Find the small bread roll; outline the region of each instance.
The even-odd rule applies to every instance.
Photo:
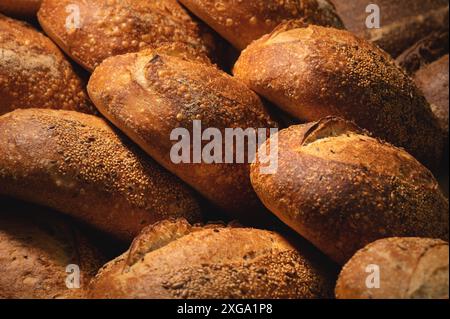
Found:
[[[116,132],[103,120],[94,116],[68,111],[63,111],[30,109],[14,111],[0,117],[0,193],[53,208],[83,221],[122,240],[130,241],[147,225],[169,217],[184,217],[194,221],[199,221],[199,206],[191,190],[180,181],[144,155],[127,140]]]
[[[251,44],[242,54],[234,68],[234,74],[251,88],[287,112],[303,121],[316,121],[327,116],[338,116],[355,122],[361,127],[367,129],[377,137],[404,148],[430,168],[436,169],[441,161],[444,145],[444,138],[437,122],[426,100],[410,78],[397,66],[392,58],[372,44],[353,35],[346,31],[310,25],[305,28],[298,28],[287,30],[281,26],[271,34],[265,36]]]
[[[448,31],[449,0],[443,0],[353,0],[349,1],[343,0],[330,0],[335,6],[338,14],[343,21],[347,29],[357,35],[373,42],[389,53],[394,57],[396,57],[419,40],[435,32]],[[370,27],[374,20],[374,14],[378,14],[380,23],[380,28],[368,28],[367,20]],[[379,11],[374,11],[374,5],[378,6]]]
[[[90,288],[89,298],[172,299],[220,299],[231,298],[236,299],[317,298],[328,298],[332,296],[333,275],[319,255],[314,254],[307,246],[297,249],[280,235],[268,231],[246,228],[236,228],[211,225],[205,227],[193,226],[182,220],[166,221],[148,227],[136,238],[128,251],[102,268],[94,279]]]
[[[69,62],[52,41],[26,23],[8,18],[0,14],[0,115],[18,108],[45,108],[74,110],[87,113],[95,113],[95,109],[90,102],[83,86],[83,82],[73,69]]]
[[[258,96],[239,81],[210,65],[150,50],[128,54],[107,59],[95,70],[88,84],[88,92],[99,111],[164,167],[181,178],[234,218],[244,219],[263,208],[251,187],[249,176],[249,163],[245,154],[245,163],[226,164],[225,159],[225,150],[221,157],[222,163],[206,163],[203,157],[196,163],[191,153],[189,163],[172,161],[171,153],[173,146],[180,140],[171,140],[171,135],[175,129],[186,129],[190,136],[189,143],[193,143],[194,133],[193,124],[195,120],[201,121],[202,132],[209,128],[219,129],[223,138],[219,145],[225,145],[225,128],[268,128],[277,127],[276,123],[272,121]],[[210,142],[203,141],[202,147]]]
[[[253,1],[227,0],[220,1],[208,0],[180,0],[186,7],[215,30],[239,50],[245,49],[251,42],[270,32],[276,28],[280,23],[290,19],[302,19],[313,24],[343,28],[343,24],[337,15],[333,6],[328,0],[291,0],[281,1],[275,0]]]
[[[2,198],[0,200],[0,299],[42,299],[65,298],[85,298],[86,289],[90,281],[104,262],[104,258],[92,244],[88,238],[72,222],[46,209]],[[79,288],[67,286],[66,281],[74,269],[75,264],[80,269]],[[77,284],[76,273],[72,273],[74,280],[68,283]]]
[[[449,203],[440,190],[437,182],[430,172],[410,155],[403,150],[371,137],[351,123],[337,118],[327,118],[318,122],[296,126],[280,131],[278,138],[279,167],[274,175],[260,174],[260,162],[255,162],[251,168],[251,181],[256,192],[267,208],[288,225],[319,248],[323,252],[337,262],[343,264],[359,249],[377,239],[396,236],[412,236],[448,239],[449,223]]]
[[[9,16],[29,18],[35,17],[38,10],[41,4],[42,0],[0,0],[0,12],[5,14]]]
[[[44,0],[38,14],[39,22],[47,34],[71,57],[89,71],[93,71],[105,58],[131,52],[136,52],[144,48],[153,47],[166,42],[180,42],[191,46],[196,50],[210,55],[214,47],[214,41],[212,35],[204,31],[175,0],[113,0],[109,1],[99,0]]]
[[[449,248],[448,243],[437,239],[417,238],[388,238],[374,242],[358,252],[344,267],[337,282],[336,295],[337,299],[449,299]]]

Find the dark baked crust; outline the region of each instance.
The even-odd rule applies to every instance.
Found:
[[[0,0],[0,12],[5,14],[9,16],[19,17],[23,17],[28,18],[35,17],[38,10],[42,1],[43,0]]]

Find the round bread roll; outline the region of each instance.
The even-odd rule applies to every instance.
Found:
[[[417,238],[387,238],[372,243],[360,251],[346,264],[341,273],[336,288],[336,298],[341,299],[449,299],[449,248],[448,243],[437,239]]]
[[[0,299],[42,299],[65,298],[86,298],[86,289],[90,281],[104,262],[104,259],[86,236],[78,228],[64,218],[48,210],[0,197]],[[73,272],[74,281],[70,280],[71,273],[77,265],[79,270],[79,289],[74,286],[78,281]],[[66,284],[67,279],[72,286]]]
[[[234,68],[235,76],[245,82],[248,86],[292,115],[303,121],[316,121],[327,116],[337,116],[354,121],[361,127],[367,129],[376,136],[396,145],[404,148],[430,168],[435,169],[441,160],[444,146],[444,138],[437,122],[426,100],[410,78],[402,71],[388,55],[369,42],[358,38],[346,31],[316,26],[286,30],[281,26],[276,31],[252,43],[242,54]]]
[[[326,118],[318,122],[290,127],[278,133],[278,147],[279,159],[277,172],[272,175],[260,175],[260,163],[256,161],[251,168],[251,182],[259,197],[268,208],[285,223],[311,242],[327,255],[340,264],[344,264],[356,251],[369,243],[381,238],[397,236],[412,236],[448,239],[449,221],[449,204],[431,173],[410,155],[403,150],[369,136],[353,124],[337,118]]]
[[[211,225],[205,227],[193,226],[182,220],[166,221],[148,227],[136,238],[128,251],[102,268],[90,285],[89,298],[174,299],[220,299],[231,298],[235,299],[318,298],[331,298],[333,279],[323,261],[307,247],[297,249],[280,235],[268,231],[246,228],[236,228]]]
[[[195,136],[194,121],[201,121],[200,135],[208,128],[219,129],[223,137],[219,145],[225,146],[225,128],[269,128],[278,126],[271,119],[258,96],[239,81],[212,66],[172,55],[162,54],[153,50],[137,52],[107,59],[95,70],[88,84],[88,92],[99,111],[163,166],[186,182],[234,218],[245,219],[263,208],[251,186],[249,176],[249,163],[246,148],[244,163],[226,163],[225,154],[220,155],[220,161],[206,162],[203,156],[197,161],[191,153],[188,161],[173,161],[173,147],[180,139],[170,139],[175,129],[188,131],[189,154]],[[201,141],[203,147],[211,141]]]
[[[328,0],[291,0],[281,1],[275,0],[253,1],[227,0],[222,1],[206,0],[180,0],[186,7],[215,30],[239,50],[245,49],[251,42],[272,31],[280,23],[290,19],[302,19],[313,24],[343,28],[343,24],[336,14],[334,7],[330,4]]]
[[[74,71],[71,65],[57,47],[49,39],[26,23],[8,18],[0,14],[0,115],[18,108],[45,108],[74,110],[87,113],[95,113],[95,109],[90,102],[81,79]]]
[[[443,0],[353,0],[349,1],[341,0],[330,0],[335,6],[338,14],[343,21],[348,30],[362,37],[375,43],[393,56],[396,57],[416,42],[424,37],[436,32],[448,31],[449,0]],[[380,28],[369,28],[374,21],[374,14],[378,14],[380,21]],[[379,8],[378,12],[374,11],[374,4]]]
[[[38,14],[39,22],[47,34],[70,56],[89,71],[91,71],[108,57],[125,53],[134,52],[166,42],[180,42],[192,46],[196,50],[210,55],[214,48],[214,40],[212,35],[203,30],[175,0],[113,0],[109,1],[99,0],[44,0]]]
[[[38,10],[41,4],[42,0],[0,0],[0,12],[5,14],[9,16],[22,17],[30,18],[35,17]]]
[[[147,225],[169,217],[185,217],[193,221],[199,221],[199,206],[191,190],[175,177],[168,173],[137,149],[126,139],[119,135],[103,120],[94,116],[68,111],[61,111],[38,109],[16,110],[0,117],[0,194],[7,195],[53,208],[57,210],[75,217],[122,240],[130,241]]]

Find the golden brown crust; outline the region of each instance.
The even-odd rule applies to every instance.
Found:
[[[123,240],[131,241],[144,226],[169,217],[184,217],[194,221],[199,221],[199,206],[191,190],[180,181],[143,154],[126,139],[115,131],[103,120],[93,116],[67,111],[28,109],[30,110],[18,110],[0,117],[0,184],[0,193],[51,207],[75,217]]]
[[[144,48],[153,47],[166,42],[180,42],[191,46],[196,50],[210,55],[214,47],[212,36],[202,30],[179,4],[174,0],[113,0],[109,1],[97,0],[88,1],[78,0],[44,0],[38,14],[39,22],[47,34],[70,56],[89,71],[93,71],[102,61],[108,57],[131,52],[136,52]],[[78,6],[81,20],[80,28],[66,28],[66,21],[69,14],[65,11],[68,5]]]
[[[448,31],[448,16],[449,4],[448,0],[354,0],[350,1],[342,0],[331,0],[334,4],[339,15],[348,30],[375,43],[393,56],[396,57],[416,42],[434,32]],[[366,19],[371,14],[366,12],[366,7],[371,4],[379,5],[381,17],[381,28],[377,29],[369,29],[366,25]]]
[[[337,15],[333,6],[326,0],[287,0],[283,1],[275,0],[253,1],[227,0],[222,1],[204,0],[180,0],[186,7],[220,34],[238,49],[241,50],[247,47],[251,42],[272,31],[275,27],[281,23],[291,19],[303,19],[307,22],[319,25],[330,26],[338,28],[343,28],[343,24]]]
[[[279,162],[277,174],[271,175],[260,175],[258,161],[251,166],[251,182],[259,197],[268,208],[288,225],[313,243],[322,251],[338,263],[343,264],[359,249],[377,239],[394,236],[415,236],[448,239],[448,201],[441,192],[437,183],[432,174],[409,154],[402,150],[370,137],[350,123],[336,118],[327,118],[318,122],[288,128],[279,132]]]
[[[74,71],[71,65],[57,47],[49,39],[26,23],[8,18],[0,14],[0,115],[18,108],[44,108],[74,110],[87,113],[96,113],[95,107],[90,102],[81,79]]]
[[[301,249],[298,250],[278,234],[262,230],[219,226],[191,226],[184,221],[166,221],[147,228],[133,243],[141,247],[136,258],[133,249],[109,263],[99,272],[91,286],[90,298],[181,298],[186,299],[215,298],[330,298],[329,288],[332,283],[331,274],[325,271],[326,266],[320,265]],[[165,234],[167,241],[155,244],[154,238],[159,238],[161,234]]]
[[[249,164],[208,164],[204,162],[197,164],[182,163],[178,164],[173,163],[170,156],[172,146],[177,142],[170,140],[172,131],[177,128],[186,128],[193,137],[193,120],[200,120],[203,129],[218,128],[224,137],[225,128],[268,128],[278,126],[271,119],[258,96],[241,83],[223,72],[209,65],[172,56],[164,55],[152,50],[109,58],[96,69],[91,78],[88,87],[88,92],[101,113],[111,121],[162,165],[185,181],[232,216],[244,219],[263,208],[249,184]]]
[[[449,299],[449,250],[448,243],[440,240],[423,238],[389,238],[374,242],[358,252],[345,266],[340,275],[336,288],[336,298],[341,299]],[[380,284],[379,288],[367,289],[366,280],[370,274],[365,269],[370,265],[379,266]]]
[[[306,121],[315,121],[329,115],[343,117],[356,123],[381,138],[397,146],[403,147],[430,168],[435,169],[441,161],[444,141],[443,135],[427,101],[411,80],[395,63],[387,54],[368,42],[358,38],[346,31],[316,26],[286,30],[281,29],[263,37],[244,50],[234,69],[235,76],[243,81],[251,88],[297,118]]]
[[[35,17],[38,10],[42,1],[43,0],[0,0],[0,12],[5,14],[9,16],[20,17],[24,17],[28,18]]]
[[[0,199],[0,299],[34,298],[39,299],[64,298],[81,298],[86,297],[86,287],[104,262],[104,259],[80,230],[66,219],[46,209],[1,198]],[[66,279],[69,275],[65,268],[70,265],[77,265],[81,272],[80,289],[69,289],[66,285]]]

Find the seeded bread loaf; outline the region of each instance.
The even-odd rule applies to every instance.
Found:
[[[28,18],[35,17],[38,10],[42,1],[43,0],[0,0],[0,13],[3,13],[9,16],[20,17]]]
[[[103,120],[94,116],[74,112],[36,109],[14,111],[0,117],[0,194],[14,197],[50,207],[79,219],[122,240],[131,241],[144,226],[169,217],[185,217],[193,221],[199,221],[199,206],[191,190],[180,181],[146,156],[126,139],[115,131]]]

